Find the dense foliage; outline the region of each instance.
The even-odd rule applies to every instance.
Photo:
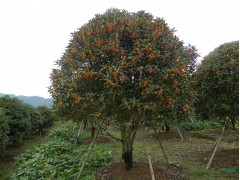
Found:
[[[11,98],[7,96],[3,97],[0,97],[0,138],[0,147],[1,153],[3,152],[7,145],[16,145],[21,143],[23,139],[23,138],[27,137],[36,132],[42,132],[43,128],[48,126],[52,124],[53,118],[54,117],[52,111],[44,107],[35,108],[30,105],[24,103],[16,98]]]
[[[194,63],[197,56],[195,47],[189,46],[185,47],[178,37],[174,35],[174,29],[170,29],[165,21],[159,18],[154,18],[151,14],[140,11],[136,13],[132,13],[115,9],[111,9],[101,15],[97,15],[91,20],[77,31],[72,34],[72,38],[70,43],[61,59],[55,63],[60,67],[53,70],[51,77],[52,84],[50,88],[50,91],[54,99],[54,106],[57,111],[63,115],[70,114],[74,116],[81,115],[85,116],[94,115],[99,119],[103,119],[109,123],[117,125],[121,132],[121,140],[123,147],[123,157],[128,169],[132,169],[132,164],[125,155],[131,158],[132,151],[132,147],[137,129],[144,122],[154,125],[166,120],[175,122],[175,118],[170,118],[172,113],[177,112],[177,116],[182,116],[188,111],[189,107],[188,101],[189,97],[187,81],[194,68]]]
[[[73,131],[72,127],[67,124],[63,124],[52,133],[50,135],[51,140],[47,143],[41,145],[34,149],[28,150],[25,154],[21,155],[17,158],[17,163],[18,167],[15,173],[11,177],[10,179],[19,179],[17,180],[26,179],[76,179],[80,168],[85,157],[89,149],[89,145],[79,145],[81,146],[75,144],[79,139],[84,137],[81,133],[79,137],[76,136],[76,132]],[[111,145],[99,145],[94,147],[87,162],[81,177],[81,179],[92,179],[92,174],[96,169],[105,164],[108,163],[111,158]],[[71,139],[71,141],[68,140]]]
[[[211,121],[203,121],[205,122],[201,121],[186,122],[182,122],[181,125],[181,127],[186,131],[196,131],[205,130],[219,128],[221,127],[221,123],[220,125],[217,121],[213,121],[213,120]]]
[[[0,108],[0,154],[4,151],[6,147],[9,140],[8,134],[9,132],[8,120],[2,108]]]
[[[209,119],[217,117],[223,121],[227,118],[231,120],[233,127],[234,127],[236,122],[237,122],[239,110],[239,41],[234,42],[226,43],[220,46],[206,56],[203,60],[201,64],[194,75],[193,80],[193,85],[195,89],[195,100],[194,102],[197,115],[203,119]]]
[[[80,145],[82,143],[82,139],[84,134],[82,132],[81,135],[77,135],[77,134],[73,129],[72,124],[68,123],[63,123],[65,124],[60,125],[60,127],[56,129],[54,129],[52,133],[48,136],[50,137],[57,140],[61,142],[65,141],[74,145]]]

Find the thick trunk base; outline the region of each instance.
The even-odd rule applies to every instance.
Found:
[[[165,132],[169,132],[170,130],[170,126],[169,125],[165,125]]]
[[[95,127],[92,127],[91,130],[91,136],[94,137],[95,137]]]
[[[133,168],[133,164],[132,151],[128,152],[126,152],[122,154],[122,159],[123,159],[125,164],[125,168],[127,171],[132,169]]]

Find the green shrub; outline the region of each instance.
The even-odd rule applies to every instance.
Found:
[[[3,152],[7,145],[17,145],[21,143],[25,137],[29,136],[33,133],[39,131],[41,132],[43,128],[48,126],[52,124],[54,118],[53,114],[50,109],[46,107],[42,107],[36,108],[28,104],[23,103],[22,101],[16,98],[10,98],[9,96],[0,97],[0,152]]]
[[[43,125],[43,118],[42,114],[38,111],[38,109],[30,105],[27,104],[25,105],[28,111],[30,117],[31,129],[31,133],[40,132],[42,131]]]
[[[221,122],[213,121],[208,121],[209,126],[213,129],[220,128],[223,126],[219,123]]]
[[[211,127],[208,122],[196,121],[192,122],[182,122],[181,125],[182,128],[187,131],[198,131],[208,129],[212,128]]]
[[[7,125],[8,123],[9,129],[9,135],[8,133],[9,139],[9,144],[20,144],[25,136],[28,136],[31,132],[31,127],[30,116],[27,108],[24,103],[16,98],[11,98],[7,96],[0,98],[0,108],[2,108],[4,110],[5,114],[8,118]]]
[[[74,130],[73,129],[72,125],[68,124],[69,123],[65,123],[58,128],[53,131],[49,136],[50,137],[58,140],[62,142],[70,142],[71,144],[78,145],[82,143],[83,134],[82,136],[82,134],[78,136]]]
[[[40,106],[36,108],[38,109],[37,110],[39,111],[43,118],[42,121],[43,119],[43,127],[47,127],[52,125],[54,120],[54,115],[52,111],[50,110],[52,109],[50,109],[45,106]]]
[[[78,173],[84,159],[89,149],[89,146],[74,146],[66,142],[53,141],[42,145],[35,149],[32,149],[17,158],[17,163],[18,167],[15,173],[11,177],[10,179],[15,179],[19,180],[24,179],[49,179],[54,173],[56,179],[75,179]],[[82,175],[80,179],[90,179],[91,175],[96,169],[105,164],[108,163],[111,158],[111,147],[108,145],[99,145],[94,147],[87,162]]]
[[[1,155],[4,151],[8,143],[9,139],[8,135],[9,131],[9,127],[7,123],[8,120],[4,113],[3,109],[0,108],[0,153]]]

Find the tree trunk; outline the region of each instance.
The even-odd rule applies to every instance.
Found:
[[[95,127],[93,125],[91,128],[91,137],[94,137],[95,133]]]
[[[236,129],[235,126],[236,122],[235,118],[233,118],[231,119],[232,129],[235,130]]]
[[[170,126],[167,124],[165,124],[165,129],[166,127],[165,132],[169,132],[170,130]]]
[[[131,170],[133,167],[133,158],[132,154],[133,148],[132,148],[136,133],[137,129],[137,127],[136,126],[132,126],[130,127],[126,125],[121,125],[120,130],[121,128],[121,133],[122,151],[122,158],[125,164],[125,169],[127,170]]]
[[[132,152],[132,148],[130,151],[124,152],[123,151],[122,158],[123,159],[125,164],[125,168],[127,171],[132,169],[133,167],[133,163]]]

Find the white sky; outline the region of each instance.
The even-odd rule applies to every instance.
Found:
[[[36,95],[44,97],[50,97],[46,89],[50,84],[49,76],[56,60],[60,58],[65,49],[70,39],[70,33],[76,30],[91,19],[95,14],[104,12],[111,7],[128,10],[130,12],[135,12],[141,10],[145,10],[155,16],[164,18],[171,28],[175,27],[177,35],[187,44],[189,43],[197,47],[198,51],[202,57],[199,60],[221,44],[239,39],[240,25],[239,21],[240,9],[240,0],[144,0],[87,0],[83,1],[79,0],[0,0],[0,93],[12,93],[18,95],[26,95],[31,96]]]

